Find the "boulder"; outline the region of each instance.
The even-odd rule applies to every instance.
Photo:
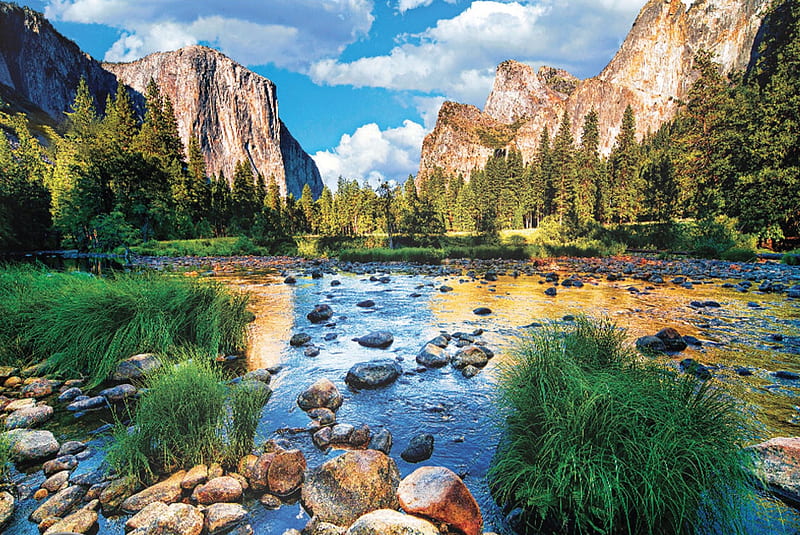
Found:
[[[73,455],[62,455],[64,456],[57,457],[44,463],[42,467],[45,475],[49,476],[58,472],[72,470],[78,466],[78,459]]]
[[[15,500],[12,494],[6,491],[0,491],[0,528],[2,528],[14,513]]]
[[[77,397],[83,395],[83,391],[78,387],[71,387],[61,393],[58,397],[58,402],[69,402],[73,401]]]
[[[48,396],[53,393],[53,385],[48,379],[37,379],[22,387],[19,394],[24,398],[40,398]]]
[[[204,464],[199,464],[191,468],[181,482],[181,488],[186,489],[193,489],[198,485],[206,482],[208,478],[208,466]]]
[[[277,452],[267,452],[258,457],[251,467],[249,481],[251,489],[255,492],[263,492],[268,490],[268,471],[273,459],[277,454]]]
[[[387,509],[381,509],[366,514],[360,517],[350,526],[344,535],[440,535],[440,531],[430,522],[421,518],[401,513],[395,510]]]
[[[293,347],[298,347],[302,346],[306,344],[311,341],[311,336],[306,333],[295,333],[290,339],[290,345]]]
[[[427,343],[432,345],[437,346],[443,349],[448,346],[450,337],[447,335],[442,334],[437,336]]]
[[[659,331],[655,336],[661,339],[664,343],[667,351],[673,352],[674,351],[683,351],[688,346],[676,329],[668,327]]]
[[[644,336],[638,338],[635,343],[636,348],[645,353],[666,352],[666,346],[664,342],[661,338],[654,336]]]
[[[169,509],[168,505],[161,502],[153,502],[143,508],[137,513],[129,518],[125,523],[125,528],[129,530],[135,530],[147,527],[160,517],[166,515]]]
[[[473,314],[482,316],[489,315],[493,312],[492,311],[491,309],[487,307],[478,307],[473,310]]]
[[[128,383],[124,383],[113,387],[105,389],[99,392],[98,395],[106,398],[110,403],[118,403],[123,401],[136,395],[137,391],[136,387]]]
[[[270,384],[272,375],[267,369],[262,368],[254,370],[248,372],[242,377],[242,381],[258,381],[268,385]]]
[[[401,454],[401,458],[407,462],[412,463],[420,462],[428,459],[431,457],[434,447],[434,437],[430,434],[424,433],[413,437],[406,448]]]
[[[44,531],[44,535],[52,535],[70,533],[84,534],[91,530],[97,522],[98,518],[98,514],[95,509],[98,505],[97,501],[93,500],[90,504],[67,516],[55,523]]]
[[[243,491],[241,483],[235,478],[228,476],[222,476],[210,480],[205,484],[197,486],[192,494],[192,499],[203,505],[208,505],[216,503],[231,502],[240,501]]]
[[[297,401],[298,406],[303,410],[309,410],[315,408],[324,407],[329,409],[335,411],[342,405],[343,398],[337,387],[328,378],[322,378],[316,382],[298,396]]]
[[[390,346],[393,342],[393,335],[386,331],[376,331],[360,337],[355,340],[362,346],[370,348],[375,348],[384,349]]]
[[[396,494],[400,479],[395,461],[377,450],[348,451],[347,452],[306,472],[301,499],[304,507],[312,517],[341,526],[348,526],[365,513],[380,509],[396,509],[399,505]]]
[[[85,495],[85,490],[79,486],[75,485],[61,490],[52,496],[31,513],[30,520],[38,524],[48,517],[62,517],[72,509]]]
[[[111,376],[111,380],[116,381],[126,381],[139,380],[147,373],[161,366],[161,361],[155,354],[147,353],[132,356],[120,362]]]
[[[461,369],[469,365],[478,368],[482,368],[486,366],[491,357],[488,352],[484,347],[476,345],[469,345],[458,350],[451,358],[451,363],[456,369]]]
[[[247,519],[248,515],[247,511],[239,504],[235,503],[217,503],[206,508],[203,513],[205,517],[204,523],[208,535],[214,535],[228,531],[231,528],[242,523]]]
[[[106,398],[98,395],[99,396],[90,397],[80,396],[67,406],[67,410],[74,412],[80,412],[99,409],[108,407],[108,402]]]
[[[544,292],[544,294],[550,297],[554,297],[557,295],[557,291],[556,287],[548,287]]]
[[[4,408],[3,407],[4,412],[13,412],[24,408],[28,408],[36,406],[36,401],[31,398],[24,398],[12,401],[6,404]]]
[[[702,380],[706,380],[710,379],[712,375],[710,370],[704,365],[692,358],[687,358],[682,360],[679,364],[681,371],[687,374],[693,375]]]
[[[387,455],[390,453],[392,446],[392,436],[390,431],[384,428],[374,435],[373,436],[369,448],[380,451]]]
[[[325,450],[330,446],[332,437],[332,431],[331,427],[325,427],[315,432],[312,436],[312,440],[315,446],[321,450]]]
[[[125,499],[135,493],[141,487],[134,479],[123,477],[111,481],[100,493],[99,500],[104,512],[112,512],[117,510]]]
[[[475,499],[461,479],[452,471],[443,467],[421,467],[402,480],[398,489],[398,499],[403,510],[410,514],[426,517],[453,527],[467,535],[481,535],[482,517],[479,507]]]
[[[53,408],[47,404],[19,409],[8,415],[5,422],[6,429],[27,428],[34,427],[45,422],[51,418],[53,414]]]
[[[58,492],[66,486],[69,480],[69,470],[64,470],[51,475],[42,483],[41,487],[52,493]]]
[[[181,483],[186,475],[186,470],[181,470],[166,479],[147,488],[140,492],[129,497],[122,502],[121,507],[125,512],[132,513],[138,512],[148,504],[158,501],[168,504],[176,502],[181,498],[182,492]]]
[[[351,387],[357,389],[374,389],[389,385],[395,381],[402,373],[402,369],[398,363],[392,359],[382,359],[373,361],[357,363],[349,370],[345,378],[345,382]]]
[[[433,343],[427,343],[423,349],[416,355],[416,361],[420,364],[429,368],[437,368],[445,366],[449,362],[449,357],[442,347]]]
[[[333,315],[333,309],[329,305],[325,304],[320,304],[315,306],[313,310],[307,314],[307,319],[313,323],[322,323],[328,321]]]
[[[756,464],[762,478],[769,490],[784,500],[800,506],[800,437],[778,437],[747,448],[756,453]]]
[[[44,460],[55,455],[59,449],[59,444],[51,432],[44,430],[15,429],[5,433],[11,444],[11,456],[17,463],[27,463]]]
[[[286,496],[291,494],[299,489],[303,481],[303,476],[307,466],[305,458],[303,454],[300,450],[295,449],[276,453],[269,466],[267,477],[268,486],[270,493],[279,496]]]
[[[58,452],[58,456],[69,455],[75,455],[86,450],[87,447],[85,443],[78,441],[67,441],[61,445]]]
[[[373,300],[367,299],[368,300],[364,300],[357,303],[357,306],[363,308],[371,308],[375,306],[375,302]]]
[[[163,507],[151,503],[152,511],[143,510],[139,513],[149,513],[137,519],[138,514],[127,521],[126,527],[134,530],[128,535],[200,535],[204,527],[204,518],[202,513],[190,505],[179,503],[175,503],[167,506],[162,503]]]
[[[336,421],[336,417],[335,413],[331,410],[327,408],[323,407],[317,407],[319,408],[314,408],[307,411],[307,414],[309,417],[320,425],[333,425]]]

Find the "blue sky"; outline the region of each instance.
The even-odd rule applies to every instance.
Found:
[[[491,87],[495,66],[508,58],[538,67],[545,64],[566,69],[582,78],[596,75],[612,57],[626,35],[644,0],[209,0],[17,0],[47,15],[59,31],[100,61],[130,61],[156,51],[172,50],[191,44],[205,44],[219,50],[277,84],[280,115],[299,142],[316,159],[326,183],[333,184],[338,176],[363,179],[403,179],[417,170],[423,136],[433,128],[440,103],[448,99],[483,107]]]

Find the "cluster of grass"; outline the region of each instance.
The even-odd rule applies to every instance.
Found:
[[[781,263],[793,266],[800,265],[800,249],[795,249],[789,251],[785,253],[781,259]]]
[[[130,247],[130,251],[136,254],[146,256],[165,256],[172,257],[195,256],[200,257],[223,256],[241,256],[252,255],[267,256],[271,253],[268,248],[260,247],[255,244],[251,238],[243,237],[229,237],[198,239],[160,241],[149,241],[140,245]],[[124,252],[118,250],[115,252]]]
[[[439,264],[443,257],[443,253],[442,249],[407,247],[395,249],[382,248],[366,249],[346,249],[339,252],[338,257],[340,260],[348,262],[410,262],[426,264]]]
[[[749,458],[742,448],[749,431],[737,405],[722,392],[689,376],[676,377],[662,368],[637,360],[624,342],[625,334],[610,321],[579,318],[573,326],[561,331],[551,326],[520,343],[517,360],[504,370],[500,387],[504,435],[489,471],[490,487],[498,502],[523,509],[527,533],[692,533],[701,525],[716,525],[725,533],[740,532],[739,499],[751,493]]]
[[[251,381],[227,386],[221,373],[207,357],[198,353],[161,367],[147,378],[147,389],[136,409],[130,429],[118,423],[107,457],[110,465],[118,474],[142,480],[151,479],[155,474],[209,462],[235,463],[241,456],[250,452],[261,411],[269,398],[269,389],[257,388]]]
[[[238,351],[244,347],[247,322],[250,316],[246,309],[247,297],[212,281],[171,276],[154,273],[119,274],[111,277],[101,278],[78,272],[57,274],[35,266],[0,267],[0,364],[24,364],[46,360],[49,371],[71,377],[86,376],[93,385],[104,380],[120,360],[141,352],[165,354],[185,346],[197,346],[210,354]]]
[[[11,462],[12,445],[10,439],[4,434],[0,434],[0,483],[5,482],[8,476],[8,468]]]

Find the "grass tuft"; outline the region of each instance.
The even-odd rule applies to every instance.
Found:
[[[503,370],[500,393],[505,434],[490,468],[489,479],[494,498],[504,505],[522,508],[528,533],[693,533],[701,525],[719,525],[725,533],[741,532],[739,506],[751,490],[750,459],[741,447],[748,438],[748,429],[736,403],[720,390],[687,376],[679,378],[654,365],[638,361],[625,343],[624,333],[610,321],[580,318],[564,331],[550,326],[520,342],[515,362]]]
[[[211,354],[236,351],[244,348],[247,296],[232,291],[215,282],[149,273],[122,274],[109,278],[101,278],[82,273],[57,273],[34,267],[0,267],[0,363],[7,364],[47,361],[49,371],[68,376],[88,376],[92,384],[97,384],[106,378],[120,360],[141,352],[169,353],[183,346],[196,346]]]

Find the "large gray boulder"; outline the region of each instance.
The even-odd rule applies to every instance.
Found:
[[[382,359],[373,361],[357,363],[349,370],[344,380],[350,387],[358,389],[374,389],[389,385],[395,381],[402,373],[402,368],[394,359]]]
[[[43,460],[55,456],[59,450],[59,445],[52,432],[45,430],[14,429],[3,434],[9,439],[11,446],[11,455],[14,460],[19,463],[29,463]]]

